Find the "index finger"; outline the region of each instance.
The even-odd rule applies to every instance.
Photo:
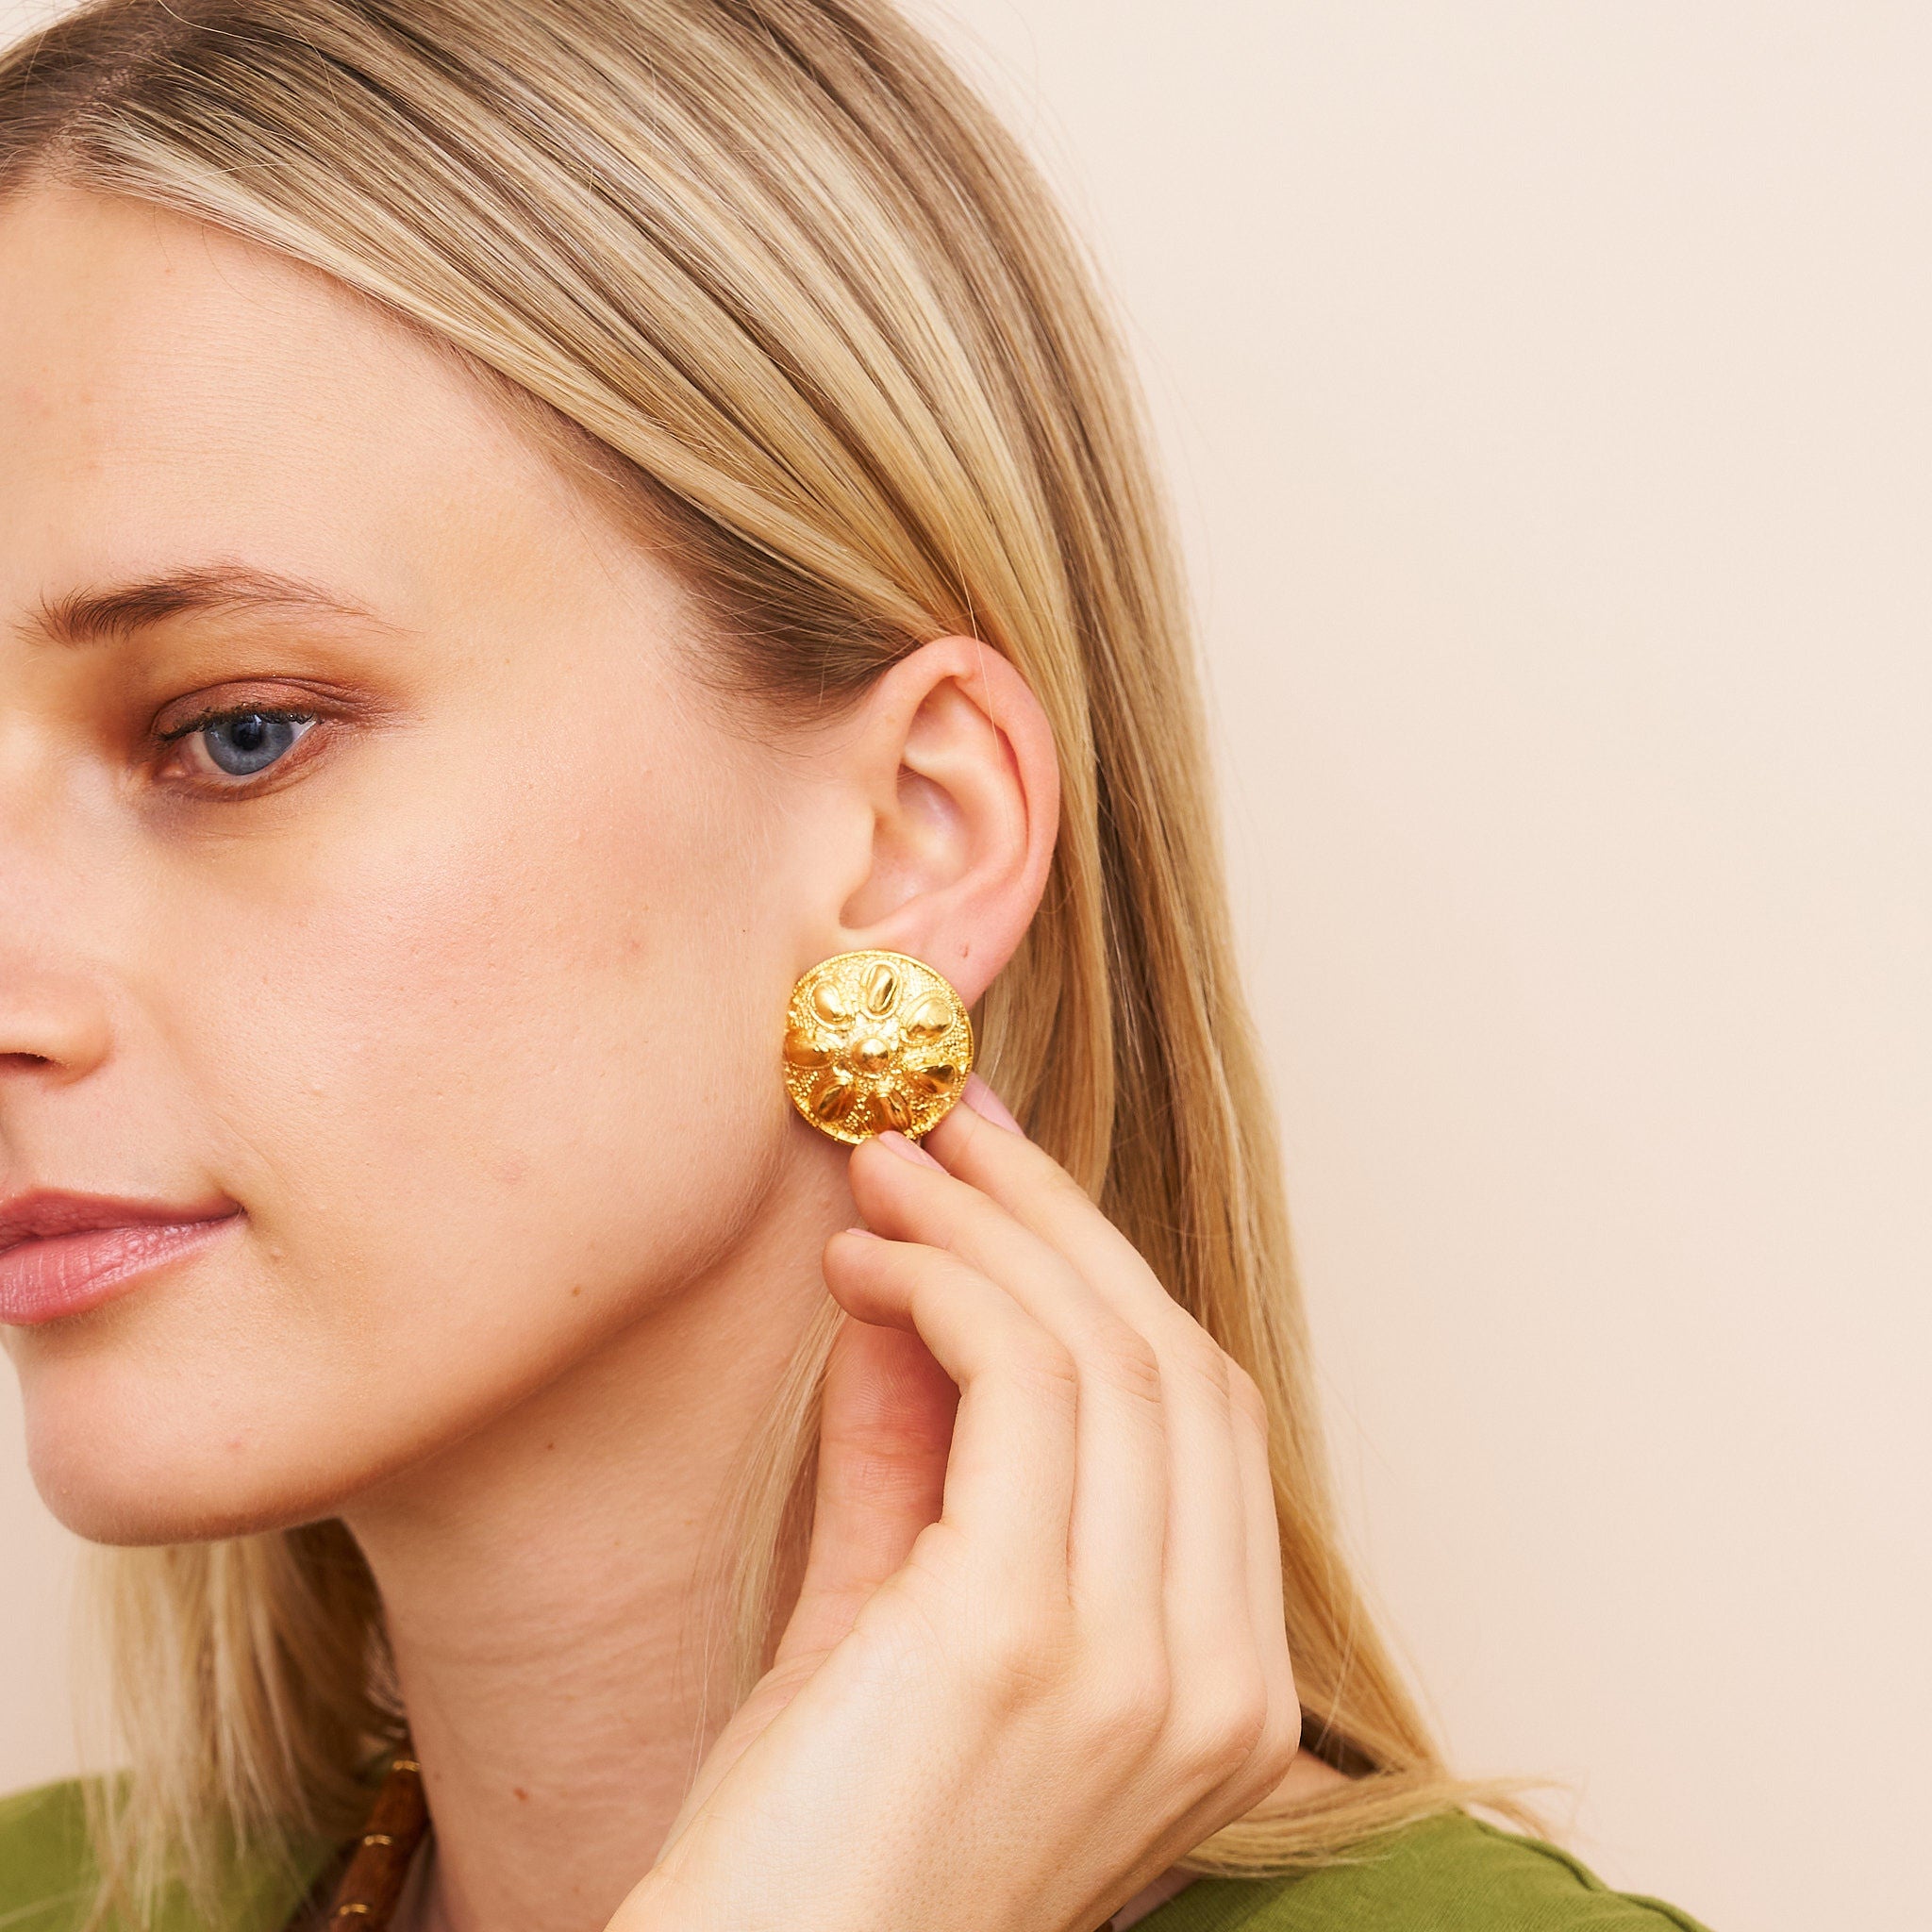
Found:
[[[953,1174],[988,1195],[1031,1232],[1059,1251],[1091,1285],[1153,1341],[1176,1341],[1182,1323],[1191,1330],[1198,1325],[1168,1291],[1140,1252],[1059,1164],[1014,1125],[1003,1124],[998,1115],[1012,1120],[976,1074],[969,1077],[959,1103],[919,1142]]]

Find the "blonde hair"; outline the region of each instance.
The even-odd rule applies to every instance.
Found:
[[[0,63],[0,189],[43,177],[160,204],[312,264],[533,398],[621,483],[716,617],[722,664],[745,689],[797,705],[849,695],[925,638],[974,633],[1014,662],[1051,718],[1064,782],[1058,855],[1038,920],[977,1014],[986,1074],[1267,1396],[1291,1643],[1309,1748],[1355,1776],[1317,1806],[1230,1824],[1184,1860],[1192,1871],[1256,1875],[1324,1860],[1363,1835],[1469,1800],[1444,1768],[1349,1574],[1331,1509],[1269,1102],[1235,972],[1183,592],[1126,364],[1080,254],[1018,146],[927,42],[878,0],[107,0],[26,40]],[[396,1727],[375,1595],[346,1532],[328,1524],[211,1545],[110,1554],[108,1653],[130,1773],[98,1824],[108,1878],[140,1901],[170,1873],[206,1881],[216,1849],[358,1826],[367,1754]],[[739,1693],[762,1669],[809,1515],[818,1385],[834,1323],[828,1298],[774,1402],[741,1495],[735,1587]]]

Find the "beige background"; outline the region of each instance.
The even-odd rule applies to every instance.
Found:
[[[1341,1474],[1364,1557],[1463,1765],[1566,1778],[1576,1843],[1611,1880],[1671,1896],[1726,1932],[1921,1925],[1928,1788],[1928,1168],[1932,1168],[1932,654],[1928,654],[1932,9],[1818,0],[1462,0],[1452,8],[1372,0],[953,0],[947,26],[1068,187],[1128,307],[1172,459],[1199,582],[1245,939],[1284,1106],[1304,1266],[1327,1366]],[[8,1450],[0,1451],[0,1788],[68,1763],[59,1605],[66,1557]]]

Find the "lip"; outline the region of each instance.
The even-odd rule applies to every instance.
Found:
[[[191,1207],[39,1190],[0,1206],[0,1324],[34,1325],[85,1311],[130,1289],[141,1276],[211,1240],[242,1214],[232,1201]]]

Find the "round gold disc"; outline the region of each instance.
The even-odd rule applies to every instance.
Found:
[[[935,1126],[958,1101],[974,1059],[973,1029],[966,1008],[952,985],[940,973],[909,956],[878,949],[835,955],[811,967],[794,985],[788,1010],[783,1070],[788,1093],[804,1119],[832,1137],[851,1144],[890,1128],[916,1139]]]

